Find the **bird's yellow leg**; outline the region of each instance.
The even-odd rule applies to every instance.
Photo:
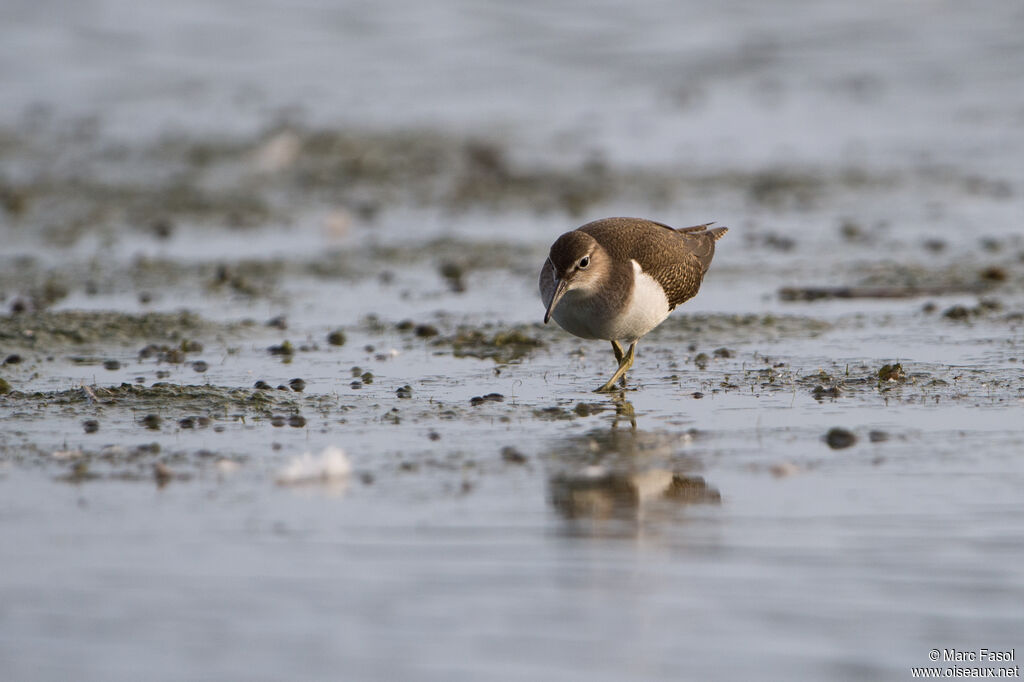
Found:
[[[621,363],[624,356],[624,352],[621,346],[616,339],[611,341],[611,342],[617,363]]]
[[[630,368],[634,361],[636,342],[634,342],[630,345],[628,350],[620,361],[618,368],[611,378],[603,385],[594,392],[604,392],[613,390],[615,384]]]

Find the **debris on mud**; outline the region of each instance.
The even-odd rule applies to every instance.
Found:
[[[947,319],[955,321],[965,321],[991,313],[1000,311],[1003,307],[999,301],[994,299],[981,299],[976,306],[970,307],[964,305],[958,304],[952,306],[943,311],[942,316]]]
[[[879,382],[902,382],[906,380],[906,374],[901,363],[895,363],[893,364],[885,364],[878,370],[877,374]]]
[[[826,399],[835,399],[839,397],[841,393],[840,387],[835,383],[825,386],[820,384],[815,386],[812,392],[814,399],[820,402]]]
[[[502,394],[496,393],[490,393],[482,396],[476,396],[470,399],[470,404],[473,406],[478,406],[488,402],[504,402],[505,398]]]

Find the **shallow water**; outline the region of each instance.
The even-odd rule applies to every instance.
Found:
[[[979,11],[957,3],[752,3],[535,6],[467,3],[255,5],[244,10],[227,1],[138,8],[113,0],[85,5],[7,3],[0,11],[0,305],[27,309],[0,317],[0,460],[0,661],[4,679],[723,679],[903,679],[936,648],[1009,650],[1021,642],[1024,559],[1024,241],[1021,237],[1024,16],[1012,2]],[[590,393],[614,370],[610,348],[542,325],[535,276],[555,236],[593,217],[639,213],[679,225],[714,219],[730,226],[700,294],[642,341],[625,391],[609,397]],[[354,466],[347,480],[288,487],[274,482],[294,456],[342,446]],[[930,292],[902,297],[786,301],[781,287],[841,287]],[[838,450],[825,441],[830,428],[848,429],[856,442]],[[880,368],[899,362],[904,376],[880,380]]]

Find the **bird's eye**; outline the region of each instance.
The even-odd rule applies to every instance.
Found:
[[[585,269],[589,266],[590,262],[590,256],[583,256],[578,263],[578,269]]]

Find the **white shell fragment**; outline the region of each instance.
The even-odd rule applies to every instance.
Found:
[[[276,480],[279,485],[299,485],[315,483],[327,483],[336,482],[347,478],[350,474],[352,469],[350,460],[343,450],[333,446],[329,446],[316,456],[308,452],[294,458],[282,469],[278,473]]]

